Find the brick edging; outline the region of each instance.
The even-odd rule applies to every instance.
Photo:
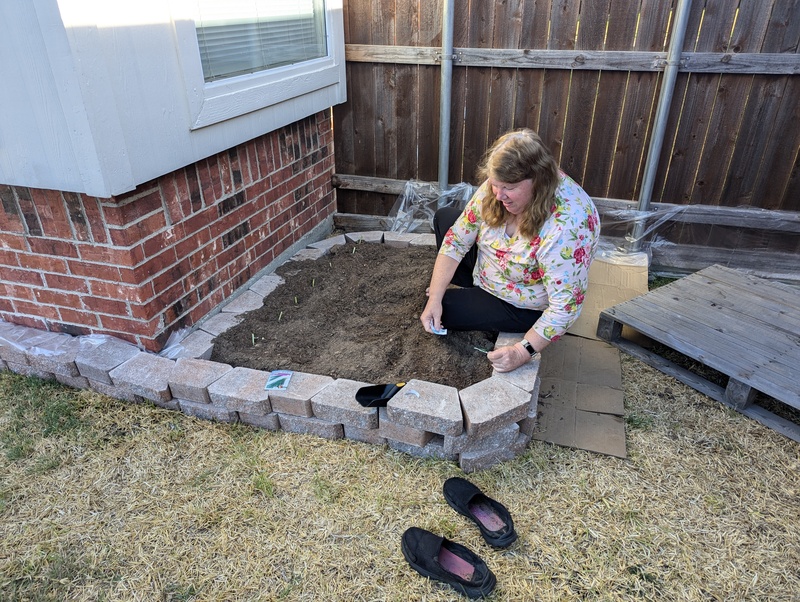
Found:
[[[385,408],[364,408],[355,401],[355,392],[367,383],[296,371],[286,392],[264,391],[267,372],[210,361],[214,338],[237,323],[237,316],[262,306],[264,297],[283,282],[276,274],[268,274],[256,279],[178,343],[155,355],[113,337],[102,335],[71,336],[0,322],[0,368],[21,374],[56,380],[75,389],[89,389],[124,401],[153,404],[200,418],[224,422],[239,422],[259,428],[309,434],[332,439],[345,438],[361,442],[384,445],[411,455],[456,461],[465,473],[485,469],[525,452],[536,425],[538,393],[540,384],[538,359],[510,373],[493,373],[491,377],[462,389],[419,380],[409,381]],[[435,244],[432,234],[377,232],[347,233],[311,244],[291,257],[289,261],[313,260],[323,256],[335,245],[363,242],[385,244],[396,248]],[[497,344],[511,344],[521,334],[500,333]]]

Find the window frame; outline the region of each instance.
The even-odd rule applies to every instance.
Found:
[[[295,64],[208,82],[204,78],[195,21],[183,15],[191,15],[191,0],[170,0],[178,57],[182,70],[191,119],[190,130],[196,130],[268,107],[292,100],[328,87],[344,83],[344,31],[341,10],[334,10],[329,1],[325,1],[325,12],[327,56]]]

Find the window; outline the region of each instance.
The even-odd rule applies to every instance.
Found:
[[[198,129],[254,111],[296,99],[305,99],[304,108],[324,104],[331,106],[345,100],[344,34],[341,0],[170,0],[179,56],[183,71],[193,122],[192,129]]]
[[[228,77],[294,64],[327,56],[324,0],[199,0],[195,22],[205,82]]]

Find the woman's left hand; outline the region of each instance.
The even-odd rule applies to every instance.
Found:
[[[498,372],[509,372],[525,364],[532,358],[529,352],[520,344],[515,344],[510,346],[504,346],[488,353],[487,356],[493,367]]]

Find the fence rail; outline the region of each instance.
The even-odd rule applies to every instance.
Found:
[[[580,3],[563,0],[461,0],[455,3],[449,182],[473,181],[474,170],[487,145],[504,130],[525,126],[537,130],[565,170],[595,198],[639,200],[647,151],[651,139],[675,8],[669,1],[649,0]],[[693,0],[652,194],[654,203],[790,212],[800,212],[800,53],[800,12],[785,1]],[[442,13],[441,3],[412,0],[344,0],[348,102],[334,109],[337,174],[379,179],[437,181]],[[397,195],[370,188],[339,188],[340,213],[387,215]],[[697,222],[675,228],[671,235],[676,244],[730,247],[733,228]],[[758,250],[782,254],[800,254],[800,236],[779,231],[759,233]]]

